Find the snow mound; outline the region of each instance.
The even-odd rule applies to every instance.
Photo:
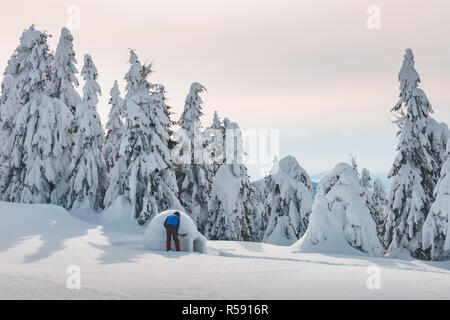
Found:
[[[180,214],[180,223],[179,234],[187,233],[187,237],[180,237],[180,245],[181,251],[192,252],[206,253],[206,247],[207,239],[198,231],[196,226],[192,219],[185,213],[178,211]],[[144,237],[144,247],[151,250],[166,251],[166,233],[164,225],[165,219],[177,211],[178,210],[168,210],[156,215],[150,222]]]
[[[134,218],[134,208],[130,201],[124,196],[119,196],[113,203],[102,212],[98,221],[99,225],[109,226],[115,229],[127,232],[135,233],[137,231],[142,234],[144,229],[143,227],[138,224],[137,219]]]
[[[318,194],[312,208],[314,214],[311,215],[308,230],[304,236],[290,247],[293,252],[312,253],[341,254],[348,255],[364,255],[364,253],[350,246],[341,228],[336,223],[336,219],[332,218],[326,205],[327,201],[322,194]]]
[[[336,166],[332,172],[321,180],[318,187],[318,193],[314,201],[308,228],[304,236],[290,248],[294,250],[305,252],[319,252],[351,254],[355,254],[357,250],[377,256],[381,256],[383,251],[376,232],[376,225],[369,211],[360,198],[361,190],[359,183],[358,177],[352,167],[345,163],[341,163]]]

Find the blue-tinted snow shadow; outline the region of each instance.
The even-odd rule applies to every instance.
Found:
[[[408,270],[423,271],[432,271],[429,269],[421,268],[421,264],[427,267],[433,267],[431,268],[442,269],[441,272],[450,271],[450,261],[446,261],[438,262],[434,261],[414,260],[415,259],[405,260],[397,259],[384,256],[385,257],[377,257],[373,256],[363,253],[360,255],[350,255],[332,254],[320,253],[322,255],[335,258],[353,260],[360,261],[364,264],[371,265],[369,264],[374,264],[382,268],[387,268]]]
[[[260,242],[243,242],[239,241],[241,242],[236,242],[245,249],[251,252],[263,252],[263,244]]]
[[[87,234],[89,229],[93,228],[92,226],[84,228],[69,228],[71,224],[67,212],[56,206],[45,206],[37,205],[31,206],[5,203],[1,203],[1,208],[4,212],[0,212],[0,220],[8,221],[0,225],[0,253],[20,245],[24,242],[32,238],[39,238],[40,244],[35,252],[24,257],[24,263],[32,263],[46,258],[66,247],[64,242],[72,238],[76,238]],[[30,210],[36,210],[36,212],[30,212]]]

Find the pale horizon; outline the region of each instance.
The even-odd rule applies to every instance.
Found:
[[[103,94],[97,107],[104,125],[107,118],[109,93],[114,81],[118,80],[122,95],[124,90],[123,78],[128,69],[129,48],[135,49],[142,63],[153,61],[154,73],[149,77],[150,82],[164,84],[174,114],[172,119],[179,120],[191,82],[199,82],[205,86],[203,127],[209,126],[216,109],[222,119],[226,117],[238,123],[242,129],[280,129],[280,156],[294,155],[310,175],[330,170],[339,162],[348,162],[352,153],[358,158],[360,168],[366,167],[373,173],[388,173],[395,156],[397,128],[390,123],[390,110],[397,102],[399,87],[397,76],[406,47],[413,49],[422,87],[436,111],[432,116],[439,122],[450,123],[450,44],[446,40],[450,32],[448,15],[450,4],[444,1],[398,1],[394,2],[344,1],[337,3],[330,1],[214,1],[144,1],[131,0],[127,2],[95,1],[48,1],[31,2],[20,0],[4,4],[0,14],[3,34],[0,50],[0,67],[3,71],[11,54],[18,44],[21,33],[32,24],[54,36],[48,42],[55,51],[61,28],[66,27],[69,16],[67,9],[74,5],[80,8],[80,29],[71,29],[80,72],[84,54],[91,54],[96,65]],[[380,30],[372,30],[367,27],[367,9],[371,4],[380,7]],[[249,166],[249,172],[253,180],[261,177],[260,168]],[[407,3],[408,13],[402,13]]]

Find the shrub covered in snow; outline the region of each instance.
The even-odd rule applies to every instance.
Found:
[[[346,253],[353,252],[350,246],[361,251],[378,256],[383,255],[383,250],[377,235],[376,225],[368,209],[360,196],[361,192],[358,176],[352,167],[345,163],[339,163],[330,174],[321,179],[318,188],[318,192],[314,202],[308,228],[304,236],[292,246],[293,249],[310,252],[312,251],[340,253]]]
[[[180,223],[179,234],[188,234],[184,237],[179,237],[181,251],[192,252],[206,253],[206,246],[207,240],[197,229],[197,227],[194,222],[186,213],[178,211],[180,214]],[[153,217],[146,230],[144,240],[144,245],[146,249],[164,251],[166,250],[166,233],[164,225],[165,219],[176,212],[175,210],[167,210]]]

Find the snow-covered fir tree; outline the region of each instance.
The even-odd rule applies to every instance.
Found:
[[[311,211],[313,199],[313,190],[310,178],[306,172],[298,163],[294,157],[289,156],[280,160],[274,167],[268,176],[264,179],[266,188],[264,205],[267,211],[264,215],[269,218],[266,229],[264,233],[263,241],[269,243],[279,245],[290,245],[297,241],[307,231],[308,222]]]
[[[399,113],[399,118],[397,122],[400,126],[398,150],[398,155],[388,176],[393,178],[384,213],[386,220],[386,230],[384,241],[390,256],[403,255],[410,255],[415,258],[426,259],[431,257],[422,250],[422,227],[429,211],[433,200],[433,192],[439,175],[442,153],[437,145],[431,142],[442,140],[442,138],[433,137],[433,128],[441,128],[428,114],[433,111],[431,105],[423,91],[418,86],[420,79],[418,74],[414,67],[414,57],[411,50],[407,49],[405,53],[402,67],[399,74],[400,88],[400,98],[393,111]],[[440,130],[439,135],[445,134],[445,130]]]
[[[443,260],[450,259],[450,143],[447,143],[447,147],[446,151],[447,155],[447,159],[442,168],[440,178],[436,186],[435,193],[435,199],[432,205],[423,227],[422,242],[423,249],[432,260]]]
[[[14,149],[15,136],[17,138],[16,119],[21,107],[16,85],[13,75],[6,74],[3,80],[2,87],[2,96],[5,100],[0,104],[0,145],[2,146],[0,149],[0,186],[4,188],[8,186],[8,181],[11,177],[10,176],[11,163],[9,163],[10,158],[16,156],[12,153],[18,151]],[[5,190],[0,189],[0,199],[2,199]]]
[[[76,74],[79,72],[75,66],[76,62],[75,53],[73,49],[73,36],[67,28],[62,28],[60,37],[55,54],[55,59],[52,66],[52,83],[54,87],[52,89],[52,95],[55,97],[60,98],[65,105],[68,106],[74,115],[76,114],[75,109],[81,102],[81,97],[75,89],[79,84]]]
[[[180,128],[176,135],[177,147],[175,151],[176,170],[179,192],[179,198],[182,204],[194,221],[201,232],[203,231],[207,220],[208,210],[208,202],[210,198],[211,187],[213,176],[210,159],[204,147],[202,127],[200,120],[202,114],[202,101],[200,94],[204,91],[204,87],[198,83],[193,83],[185,102],[184,110],[178,122]]]
[[[98,77],[98,73],[95,65],[90,55],[85,55],[84,60],[84,64],[81,75],[85,83],[83,90],[83,96],[82,103],[76,107],[76,116],[75,120],[78,129],[75,135],[75,143],[71,161],[66,204],[66,209],[100,210],[103,206],[103,200],[108,184],[108,176],[105,162],[102,153],[102,148],[104,141],[104,133],[99,116],[97,112],[98,96],[101,95],[101,88],[97,81]]]
[[[0,143],[1,147],[0,152],[5,151],[5,147],[10,136],[11,136],[15,126],[15,120],[16,116],[20,110],[21,105],[20,104],[15,81],[13,76],[7,74],[4,78],[2,85],[2,96],[5,97],[5,101],[0,104]],[[6,154],[5,155],[9,156],[9,153],[2,152]]]
[[[227,128],[226,135],[227,146],[226,153],[226,163],[221,166],[215,175],[208,207],[209,211],[208,216],[208,221],[205,228],[205,233],[206,237],[212,240],[222,240],[251,241],[252,237],[252,223],[254,208],[254,196],[247,173],[247,169],[243,163],[243,149],[241,132],[239,126],[235,123],[229,123]]]
[[[170,153],[168,146],[169,135],[165,129],[166,120],[158,117],[165,114],[159,110],[159,103],[155,103],[150,94],[151,84],[146,80],[151,71],[151,66],[141,64],[136,54],[131,50],[130,59],[130,68],[125,77],[126,83],[126,94],[123,103],[125,123],[120,142],[119,157],[110,173],[110,184],[105,197],[105,205],[109,206],[120,196],[125,196],[131,203],[134,209],[134,216],[139,219],[139,223],[143,224],[158,212],[169,209],[183,210],[176,196],[177,190],[175,175],[172,169]]]
[[[173,126],[177,124],[176,121],[171,120],[171,114],[172,116],[171,107],[167,104],[166,91],[164,86],[160,84],[152,84],[151,90],[152,103],[154,112],[156,112],[158,116],[159,122],[161,126],[161,130],[163,130],[166,132],[164,135],[169,137],[166,142],[170,150],[172,150],[176,144],[173,138]]]
[[[266,231],[270,216],[266,206],[266,198],[268,190],[266,183],[264,178],[259,180],[251,182],[251,188],[253,192],[253,198],[254,202],[253,213],[251,224],[252,232],[252,241],[258,242],[262,242],[264,238],[265,231]]]
[[[1,189],[5,200],[15,202],[60,204],[61,192],[66,189],[66,178],[72,140],[70,129],[72,114],[65,104],[58,99],[50,97],[51,83],[51,66],[53,58],[48,47],[46,33],[36,30],[31,26],[21,37],[20,44],[15,53],[16,66],[15,75],[15,82],[17,86],[17,94],[23,105],[16,119],[15,129],[15,136],[10,138],[14,141],[11,147],[11,155],[4,167],[7,171],[3,177]]]
[[[352,155],[351,153],[350,156],[350,162],[353,169],[358,175],[359,173],[358,168],[357,157]]]
[[[375,222],[360,196],[361,192],[361,187],[359,183],[359,179],[354,169],[349,164],[341,163],[334,168],[332,172],[323,178],[319,182],[317,194],[314,202],[308,228],[305,234],[295,246],[308,251],[312,248],[319,248],[328,251],[333,250],[341,250],[345,247],[345,243],[358,250],[379,256],[383,253],[382,246],[378,238]]]
[[[121,97],[120,92],[117,81],[115,81],[114,85],[110,91],[110,97],[109,101],[110,109],[106,126],[107,133],[103,149],[103,153],[107,168],[108,172],[113,168],[115,164],[119,157],[119,147],[120,149],[119,141],[120,141],[124,124],[122,120],[123,110],[123,102]]]
[[[217,111],[215,111],[212,123],[205,131],[203,135],[206,147],[206,151],[212,163],[212,167],[213,173],[217,172],[218,168],[224,163],[225,159],[224,151],[225,145],[225,127],[218,115]]]
[[[375,194],[371,192],[372,186],[371,182],[372,180],[370,173],[365,167],[361,172],[360,184],[361,188],[361,198],[365,204],[377,226],[377,232],[381,242],[383,242],[384,232],[384,222],[383,213],[384,205],[381,204],[382,199],[378,198],[382,196],[379,183],[377,186],[373,185],[374,192],[377,191],[377,198],[375,201]]]
[[[165,89],[163,85],[158,84],[150,86],[151,92],[150,116],[151,120],[150,143],[150,159],[158,165],[149,175],[148,195],[144,199],[144,208],[139,219],[140,224],[144,223],[160,212],[169,209],[175,209],[184,210],[177,196],[178,189],[174,167],[171,156],[171,149],[175,143],[172,139],[172,126],[174,123],[170,118],[170,107],[166,104]]]
[[[382,181],[378,178],[374,180],[372,198],[375,211],[376,215],[372,215],[374,219],[377,226],[377,231],[380,239],[383,245],[384,236],[385,232],[385,225],[384,208],[386,204],[386,194],[384,185]]]

